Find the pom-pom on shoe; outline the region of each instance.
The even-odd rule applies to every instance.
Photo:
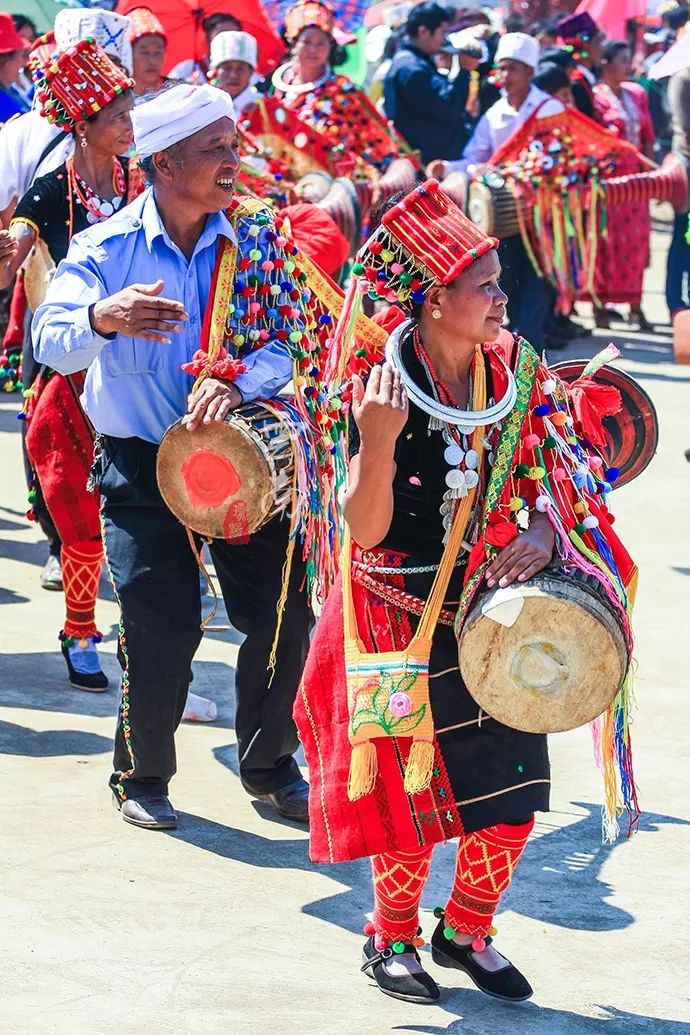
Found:
[[[386,961],[404,953],[413,953],[416,960],[421,965],[421,961],[413,945],[400,942],[381,950],[376,949],[372,935],[363,946],[361,971],[370,973],[383,993],[398,999],[415,1003],[425,1003],[436,1002],[440,997],[440,991],[434,979],[422,969],[416,973],[394,975],[389,973],[384,965]]]
[[[508,961],[508,966],[496,971],[486,970],[474,957],[480,953],[471,943],[462,947],[452,940],[453,932],[448,939],[445,932],[447,927],[441,918],[431,939],[432,959],[438,966],[458,969],[465,972],[482,992],[495,998],[515,1002],[527,1000],[533,995],[533,989],[521,972]],[[491,945],[492,939],[488,936],[482,939],[485,946]]]

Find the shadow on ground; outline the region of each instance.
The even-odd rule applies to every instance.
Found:
[[[444,989],[442,1005],[446,1011],[459,1013],[459,1018],[448,1025],[420,1024],[393,1026],[391,1032],[409,1032],[418,1035],[495,1035],[496,1031],[512,1035],[519,1031],[521,1035],[689,1035],[690,1023],[630,1013],[611,1006],[600,1005],[601,1017],[586,1017],[571,1011],[546,1008],[530,1002],[513,1006],[490,1000],[480,992],[467,989]]]
[[[68,681],[65,661],[57,648],[54,652],[17,654],[13,655],[11,665],[6,665],[0,655],[0,665],[3,673],[0,685],[0,707],[47,711],[99,717],[115,716],[118,707],[121,670],[114,654],[101,651],[102,666],[110,682],[109,689],[103,693],[90,693],[71,687]],[[193,664],[194,680],[191,686],[195,693],[212,699],[217,703],[219,718],[212,726],[230,729],[234,728],[234,670],[231,665],[213,661],[201,661],[197,659]]]
[[[574,803],[587,812],[573,823],[556,826],[531,841],[519,865],[518,878],[504,898],[502,907],[529,918],[563,928],[587,931],[606,931],[623,929],[635,921],[629,913],[608,902],[613,890],[599,875],[611,852],[625,850],[625,841],[610,846],[601,844],[600,806],[589,803]],[[324,874],[346,888],[333,895],[305,905],[303,911],[316,918],[354,932],[361,931],[363,919],[371,909],[370,866],[367,859],[330,866],[309,863],[306,838],[280,841],[278,849],[272,838],[233,828],[195,815],[182,815],[179,829],[170,835],[216,855],[254,867],[305,870]],[[454,845],[440,846],[435,852],[432,873],[423,897],[423,906],[430,909],[445,902],[452,882],[455,859]],[[664,824],[690,825],[687,821],[671,816],[648,813],[643,816],[638,836],[654,833]]]
[[[77,730],[50,730],[38,731],[0,719],[0,754],[40,758],[64,756],[79,756],[99,754],[112,751],[112,739],[89,732]]]

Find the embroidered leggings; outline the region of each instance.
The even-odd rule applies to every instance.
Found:
[[[445,910],[445,924],[460,933],[482,937],[488,933],[501,896],[509,885],[516,865],[523,851],[534,824],[534,816],[521,825],[500,824],[464,835],[459,839],[453,885]],[[434,845],[412,852],[400,852],[381,854],[372,858],[375,904],[373,923],[377,936],[388,941],[410,941],[416,936],[419,924],[418,913],[422,892],[428,878]]]
[[[79,640],[96,634],[95,611],[99,580],[103,564],[103,547],[100,539],[79,542],[69,546],[62,544],[61,555],[66,611],[64,634]]]

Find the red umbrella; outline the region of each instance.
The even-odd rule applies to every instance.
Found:
[[[207,46],[201,23],[211,15],[222,13],[230,15],[239,21],[243,29],[256,38],[259,52],[259,71],[264,73],[275,67],[285,52],[285,45],[276,32],[266,14],[260,0],[119,0],[116,9],[118,13],[125,14],[137,7],[146,6],[155,13],[165,28],[168,41],[165,72],[180,62],[189,59],[198,60],[207,56]]]

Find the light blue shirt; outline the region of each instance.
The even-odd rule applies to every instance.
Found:
[[[151,188],[129,205],[104,222],[75,235],[43,302],[34,315],[32,331],[36,360],[66,375],[88,368],[82,403],[97,432],[116,437],[137,437],[158,443],[170,424],[184,414],[193,379],[179,368],[200,346],[201,333],[220,237],[228,238],[238,244],[238,260],[258,247],[263,260],[282,254],[274,242],[276,235],[271,223],[257,231],[252,219],[239,219],[237,236],[224,212],[210,215],[189,261],[168,235],[159,214]],[[189,318],[169,344],[120,335],[108,339],[93,332],[89,318],[90,306],[133,284],[151,284],[160,279],[164,282],[162,296],[182,302]],[[289,331],[305,327],[295,308],[287,322],[271,309],[272,319],[265,319],[262,347],[251,340],[235,349],[248,369],[235,382],[245,401],[275,395],[292,377],[292,362],[287,343],[275,335],[276,328]],[[303,287],[300,302],[294,302],[295,280],[283,272],[261,275],[273,281],[282,294],[270,298],[277,305],[293,298],[292,307],[309,298]],[[229,308],[228,331],[231,339],[244,312],[241,289],[247,282],[237,275]]]

